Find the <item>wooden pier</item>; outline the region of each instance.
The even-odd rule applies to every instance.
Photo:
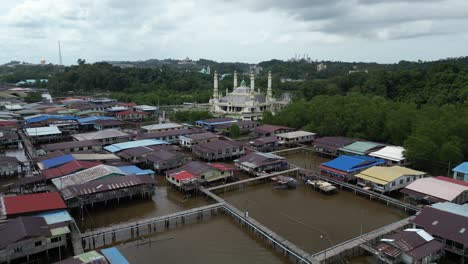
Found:
[[[209,188],[208,188],[205,190],[212,191],[229,187],[241,184],[257,181],[264,179],[270,178],[276,176],[290,173],[299,171],[299,169],[295,167],[294,168],[282,171],[280,171],[268,174],[261,176],[256,177],[238,181],[222,185]]]
[[[119,243],[138,239],[156,232],[159,232],[187,224],[198,222],[205,218],[209,218],[217,214],[222,210],[224,205],[219,203],[200,207],[159,217],[149,218],[144,220],[121,224],[90,231],[80,234],[81,242],[85,250],[91,250]]]
[[[343,256],[350,256],[354,255],[351,251],[356,250],[358,251],[356,255],[360,255],[360,245],[374,242],[389,233],[391,233],[405,228],[411,226],[410,220],[414,218],[414,216],[412,216],[399,221],[388,225],[378,229],[365,234],[354,238],[331,247],[312,255],[313,259],[321,262],[326,260],[327,263],[340,263]]]

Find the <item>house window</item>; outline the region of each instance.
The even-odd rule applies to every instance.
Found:
[[[41,246],[42,245],[42,241],[36,241],[35,243],[35,247]]]
[[[392,186],[395,186],[396,184],[396,182],[392,182]]]
[[[404,179],[400,179],[400,182],[398,183],[403,184],[404,183]]]
[[[62,239],[60,236],[59,237],[55,237],[51,238],[51,242],[54,243],[60,242]]]
[[[409,182],[411,178],[409,177],[407,177],[406,180],[406,182]]]
[[[14,247],[14,252],[17,253],[18,253],[22,252],[22,248],[19,246],[15,248]]]

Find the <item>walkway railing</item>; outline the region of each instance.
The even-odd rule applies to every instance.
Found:
[[[304,168],[300,168],[300,173],[306,177],[310,177],[317,178],[348,189],[367,195],[371,198],[376,198],[385,202],[402,208],[409,211],[417,212],[421,209],[414,205],[409,204],[404,202],[390,197],[380,193],[375,192],[370,190],[366,190],[358,186],[344,182],[343,182],[319,175],[315,172]]]
[[[295,167],[294,168],[282,171],[280,171],[268,174],[261,176],[256,177],[238,181],[222,185],[209,188],[206,189],[210,191],[211,191],[228,187],[249,182],[256,181],[264,179],[269,178],[280,175],[286,174],[292,172],[298,171],[299,169]]]
[[[320,261],[324,260],[326,258],[330,258],[338,255],[342,253],[347,250],[351,249],[365,243],[369,242],[369,241],[384,235],[393,231],[398,230],[406,226],[410,225],[410,220],[414,218],[414,216],[412,216],[399,221],[375,230],[359,236],[338,244],[316,253],[311,256]]]

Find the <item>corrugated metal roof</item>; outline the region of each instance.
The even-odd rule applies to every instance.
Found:
[[[429,178],[425,178],[419,179],[411,183],[404,188],[406,189],[434,197],[447,201],[451,201],[458,197],[461,194],[466,191],[468,192],[468,186],[465,186],[431,177]]]
[[[57,143],[42,145],[43,148],[48,151],[52,151],[68,149],[75,148],[83,147],[98,146],[102,145],[99,141],[95,140],[85,140],[81,141],[73,141]]]
[[[102,139],[111,138],[128,137],[129,135],[128,134],[118,130],[114,129],[107,129],[95,132],[76,134],[72,136],[77,140],[94,140],[92,139],[98,140]]]
[[[91,161],[91,160],[95,161],[106,160],[120,160],[120,158],[113,154],[104,154],[94,153],[91,153],[87,154],[71,154],[76,160]]]
[[[417,213],[414,219],[410,221],[423,228],[425,231],[434,236],[438,236],[447,239],[460,243],[464,244],[468,244],[468,236],[466,232],[468,225],[468,217],[462,215],[456,214],[438,209],[431,206],[425,206],[421,211]]]
[[[130,175],[132,176],[113,177],[100,180],[96,180],[88,182],[67,187],[61,190],[63,196],[65,200],[70,199],[74,197],[84,196],[102,192],[110,191],[123,188],[127,188],[144,184],[155,184],[155,181],[152,176],[146,175],[140,176],[134,175]]]
[[[74,258],[78,258],[80,260],[84,263],[89,263],[94,261],[101,260],[105,259],[105,257],[97,252],[98,251],[93,250],[79,255],[74,257]]]
[[[3,249],[12,244],[24,239],[28,239],[36,237],[46,237],[50,236],[50,231],[47,224],[43,218],[37,217],[19,217],[0,225],[0,249]]]
[[[69,228],[67,227],[69,226],[62,226],[64,227],[60,227],[51,229],[50,230],[52,236],[56,236],[70,233],[71,232]]]
[[[112,248],[102,249],[101,252],[106,258],[109,262],[111,264],[129,264],[129,262],[127,260],[120,252],[116,247],[110,247]]]
[[[54,126],[48,126],[46,127],[42,127],[26,128],[26,130],[25,131],[27,136],[31,136],[32,137],[36,136],[53,135],[62,134],[58,127]]]
[[[181,128],[183,127],[183,125],[175,123],[163,123],[161,124],[155,124],[151,125],[143,126],[140,128],[147,130],[147,131],[158,130],[170,129]]]
[[[94,123],[99,120],[118,120],[114,117],[100,116],[93,116],[89,117],[83,118],[76,120],[81,124],[89,124]]]
[[[128,166],[125,166],[117,167],[128,175],[133,175],[131,174],[140,175],[154,175],[155,173],[154,171],[149,169],[145,170],[143,170],[136,166],[132,165]]]
[[[363,171],[356,175],[356,177],[373,182],[384,185],[389,183],[403,176],[408,175],[424,175],[427,173],[399,166],[383,167],[376,166],[367,169]]]
[[[278,130],[291,130],[293,129],[288,127],[282,126],[272,125],[264,124],[266,125],[262,125],[255,128],[254,130],[258,132],[262,132],[265,133],[265,132],[269,133],[273,133]]]
[[[20,214],[38,212],[56,210],[65,209],[66,206],[58,192],[52,192],[48,193],[43,193],[31,194],[12,196],[6,196],[0,197],[2,199],[2,203],[5,214],[8,215]]]
[[[105,147],[103,148],[112,153],[118,152],[127,149],[139,147],[155,145],[168,144],[166,141],[153,139],[146,139],[142,140],[130,141],[121,143],[113,144]]]
[[[62,165],[58,167],[44,170],[40,173],[47,179],[50,179],[63,176],[69,174],[70,174],[83,169],[87,169],[102,164],[98,162],[94,162],[84,161],[75,160],[68,163]]]
[[[369,156],[380,158],[387,160],[396,161],[398,162],[404,160],[405,158],[403,154],[405,150],[403,147],[397,146],[387,146],[377,151],[373,152],[370,153]]]
[[[459,165],[452,169],[452,171],[461,173],[468,174],[468,162],[464,162],[460,164]]]
[[[310,136],[315,136],[316,134],[317,133],[313,133],[305,131],[292,131],[294,132],[290,132],[278,134],[275,136],[280,137],[290,139],[301,137]]]
[[[360,170],[374,166],[383,164],[385,163],[383,160],[365,156],[353,156],[343,155],[328,162],[322,163],[322,165],[330,168],[339,170],[345,172],[352,172]]]
[[[437,203],[432,205],[432,207],[437,209],[443,211],[459,215],[463,216],[468,218],[468,204],[465,204],[461,205],[449,202],[443,202],[441,203]],[[467,228],[468,230],[468,225]],[[468,237],[468,232],[467,235]]]
[[[69,211],[63,210],[59,211],[53,212],[42,213],[35,216],[40,217],[44,218],[44,219],[48,225],[57,224],[55,223],[69,222],[73,220],[73,219],[68,212]]]
[[[28,123],[32,123],[41,122],[51,119],[64,120],[77,120],[77,118],[73,116],[52,115],[51,115],[42,115],[26,119],[27,124]]]
[[[66,187],[74,185],[81,184],[99,179],[113,174],[120,175],[127,175],[123,171],[116,167],[105,165],[98,165],[100,166],[93,167],[76,173],[53,179],[52,182],[58,189],[62,189]]]
[[[263,165],[273,163],[280,162],[285,160],[285,158],[273,154],[267,153],[253,152],[244,156],[239,159],[239,163],[252,168],[258,167]]]
[[[177,173],[170,175],[176,180],[181,181],[189,179],[193,179],[197,178],[197,176],[188,172],[184,170]]]
[[[42,170],[51,168],[59,166],[72,161],[76,159],[71,155],[63,155],[65,156],[60,156],[49,159],[44,160],[38,163],[39,168]]]
[[[375,148],[381,147],[385,146],[383,144],[371,142],[362,141],[358,141],[348,145],[347,145],[339,149],[340,150],[351,153],[359,155],[364,155],[369,151]]]

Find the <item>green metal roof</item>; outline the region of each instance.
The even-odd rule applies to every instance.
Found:
[[[103,259],[104,259],[104,256],[103,256],[97,252],[93,250],[94,251],[87,252],[79,255],[75,257],[82,261],[84,263],[89,263],[96,260]]]
[[[382,144],[371,142],[358,141],[346,146],[345,146],[339,149],[342,151],[355,154],[362,155],[366,153],[368,151],[376,147],[381,146],[382,146]]]

